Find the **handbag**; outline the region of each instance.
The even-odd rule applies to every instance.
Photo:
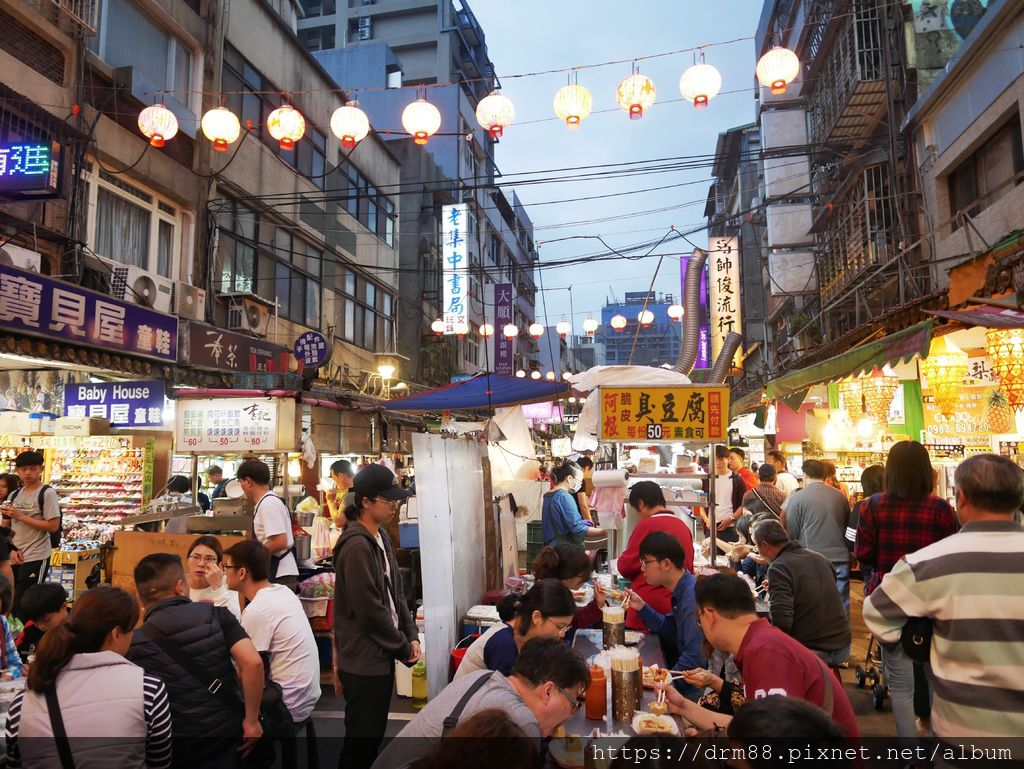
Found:
[[[65,728],[56,691],[56,686],[52,685],[44,693],[50,722],[62,769],[75,769],[76,766],[71,752],[69,740]]]
[[[930,662],[930,652],[934,628],[933,619],[928,617],[910,617],[901,631],[900,642],[905,655],[915,662],[926,663]]]

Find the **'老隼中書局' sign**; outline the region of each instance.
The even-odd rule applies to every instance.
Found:
[[[64,412],[66,416],[108,419],[113,427],[153,427],[162,426],[165,391],[163,381],[136,381],[132,382],[109,382],[85,384],[67,384],[64,391]]]
[[[442,301],[444,329],[443,334],[448,335],[457,333],[457,327],[461,324],[468,324],[468,261],[467,242],[469,214],[467,203],[442,206]]]
[[[127,303],[97,292],[0,264],[0,326],[31,335],[77,343],[110,351],[131,354],[171,362],[177,361],[178,319],[138,305]]]
[[[58,185],[58,164],[55,157],[54,145],[47,142],[19,142],[8,144],[0,144],[0,191],[9,192],[54,192]]]
[[[662,441],[725,441],[729,420],[729,404],[730,388],[726,386],[683,385],[671,387],[654,387],[600,388],[601,406],[600,440],[653,442]]]

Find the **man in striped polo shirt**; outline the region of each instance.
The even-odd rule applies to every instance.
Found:
[[[864,622],[883,645],[897,645],[908,618],[929,617],[935,624],[930,659],[934,680],[932,726],[937,737],[951,740],[964,737],[1018,737],[1024,733],[1024,599],[1024,529],[1014,518],[1024,502],[1024,471],[1006,458],[986,453],[966,459],[955,471],[956,513],[963,527],[959,532],[903,557],[864,603]]]

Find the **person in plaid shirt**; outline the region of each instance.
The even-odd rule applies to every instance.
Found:
[[[870,566],[874,572],[865,588],[865,596],[870,595],[884,577],[903,557],[956,533],[957,523],[954,511],[946,501],[932,494],[934,477],[928,453],[922,444],[915,441],[902,441],[893,445],[888,455],[885,472],[885,492],[874,495],[861,505],[856,538],[855,554],[860,564]],[[890,692],[898,734],[902,738],[915,738],[917,734],[914,712],[914,681],[913,662],[900,651],[889,651],[882,647],[882,662]]]
[[[759,466],[757,474],[760,482],[757,486],[745,493],[743,497],[742,506],[753,514],[765,512],[771,513],[776,519],[781,519],[782,513],[782,505],[786,498],[785,492],[776,486],[777,471],[773,465],[766,463]]]

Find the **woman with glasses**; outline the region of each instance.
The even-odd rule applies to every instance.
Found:
[[[241,619],[241,610],[237,593],[228,589],[222,566],[223,550],[218,538],[208,535],[204,535],[196,538],[188,549],[186,565],[186,576],[190,591],[190,599],[194,602],[203,602],[228,608],[237,618]]]
[[[558,579],[540,579],[525,595],[510,594],[503,597],[497,604],[499,616],[502,620],[474,641],[467,651],[455,675],[456,679],[487,668],[509,676],[522,647],[533,638],[562,638],[572,625],[576,608],[571,592]]]

